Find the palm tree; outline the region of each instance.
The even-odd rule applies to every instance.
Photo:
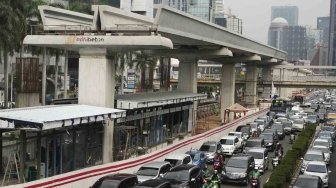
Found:
[[[25,17],[23,11],[25,6],[26,0],[24,3],[19,0],[2,0],[0,3],[0,49],[2,52],[4,63],[4,73],[5,85],[4,98],[5,108],[9,107],[8,106],[8,55],[13,53],[16,48],[20,46],[20,42],[22,35],[22,25],[23,25],[22,21]],[[18,32],[12,32],[16,30]]]
[[[147,66],[151,64],[153,62],[153,58],[151,57],[147,54],[142,51],[138,51],[136,52],[135,53],[135,59],[132,60],[132,63],[136,63],[135,69],[136,67],[136,69],[141,71],[141,82],[140,80],[141,89],[142,91],[146,89],[147,89],[146,80],[146,72]]]

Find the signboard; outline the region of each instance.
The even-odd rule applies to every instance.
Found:
[[[131,69],[128,69],[127,72],[127,88],[130,89],[134,89],[135,87],[135,70]]]

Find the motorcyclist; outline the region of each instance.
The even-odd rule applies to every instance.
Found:
[[[260,181],[259,177],[261,176],[260,172],[256,169],[255,169],[251,171],[249,175],[251,180],[256,180],[257,182],[257,187],[260,187]],[[252,184],[251,185],[252,187]]]
[[[283,148],[281,144],[281,142],[280,144],[277,140],[275,151],[275,156],[282,157],[283,152]]]
[[[207,165],[206,164],[203,170],[202,169],[202,174],[204,179],[208,178],[212,175],[211,174],[208,168],[207,169]]]
[[[224,165],[224,162],[225,160],[222,153],[220,151],[216,151],[214,158],[214,169],[218,171],[220,173],[221,173],[223,165]]]

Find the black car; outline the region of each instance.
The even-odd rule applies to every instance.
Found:
[[[293,188],[308,188],[306,187],[313,188],[324,188],[323,183],[320,177],[318,176],[302,175],[300,175],[296,180],[294,186],[293,184]]]
[[[171,184],[173,188],[182,188],[186,187],[191,188],[201,188],[202,186],[202,177],[201,168],[197,166],[193,165],[189,165],[183,164],[177,166],[173,168],[162,177],[162,179],[167,181]]]
[[[94,185],[89,188],[123,188],[128,187],[126,188],[131,188],[138,184],[138,180],[136,175],[132,174],[121,173],[119,174],[113,174],[102,177],[93,184]]]
[[[248,125],[241,125],[236,128],[236,132],[242,132],[244,136],[244,139],[248,139],[252,133],[252,128]]]
[[[241,183],[247,185],[249,184],[249,178],[250,172],[254,170],[255,166],[255,162],[253,156],[247,155],[233,155],[228,161],[224,169],[225,174],[223,180],[224,182],[231,183]]]
[[[274,136],[274,134],[270,132],[268,133],[264,133],[260,134],[260,136],[259,137],[264,139],[266,148],[269,151],[274,151],[275,147]]]
[[[170,183],[169,182],[169,181],[162,179],[152,179],[145,181],[141,183],[134,187],[137,188],[170,188],[172,187]]]

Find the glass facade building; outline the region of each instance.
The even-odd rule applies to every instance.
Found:
[[[282,18],[286,19],[289,25],[290,26],[294,26],[298,25],[298,19],[299,11],[297,6],[272,6],[271,13],[271,20],[272,20],[278,17],[282,17]]]

